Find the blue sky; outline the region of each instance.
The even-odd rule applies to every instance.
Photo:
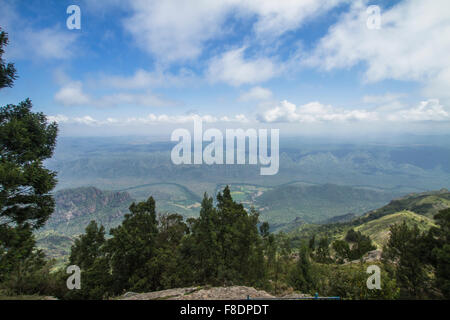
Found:
[[[15,63],[19,77],[13,89],[5,89],[0,92],[0,104],[16,103],[28,97],[32,99],[35,111],[42,111],[52,120],[60,122],[61,135],[116,135],[161,133],[191,123],[194,117],[200,117],[211,126],[224,127],[232,126],[275,127],[290,133],[308,133],[328,134],[337,130],[349,133],[396,131],[448,133],[450,126],[450,58],[450,3],[445,0],[360,1],[332,0],[297,0],[275,1],[270,0],[176,1],[126,0],[122,1],[0,0],[0,26],[11,35],[5,58]],[[70,30],[66,27],[67,7],[74,4],[81,8],[81,30]],[[380,28],[370,28],[367,22],[374,14],[366,11],[371,4],[380,7]]]

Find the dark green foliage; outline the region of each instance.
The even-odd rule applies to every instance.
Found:
[[[410,229],[405,222],[404,223],[392,226],[390,230],[391,235],[389,240],[383,251],[383,259],[388,263],[392,263],[396,266],[395,271],[398,285],[403,289],[403,296],[410,298],[419,298],[424,297],[425,293],[429,286],[429,279],[427,273],[426,261],[422,258],[426,253],[427,248],[425,246],[424,234],[421,233],[416,225]]]
[[[213,200],[205,194],[199,218],[192,222],[191,233],[184,243],[183,253],[194,251],[191,257],[186,257],[192,263],[195,282],[201,284],[225,284],[229,283],[254,284],[261,280],[264,276],[263,262],[262,243],[257,229],[258,215],[257,211],[251,210],[250,214],[246,212],[242,205],[233,201],[228,186],[222,192],[217,195],[217,207],[213,207]],[[263,231],[267,234],[267,230]]]
[[[273,233],[269,233],[269,224],[265,221],[260,227],[260,231],[262,238],[262,243],[263,253],[265,258],[263,263],[263,267],[265,272],[264,277],[268,277],[271,270],[275,270],[276,265],[277,249],[277,244],[280,241],[276,241],[276,237]]]
[[[349,258],[351,250],[349,245],[346,241],[342,240],[337,240],[333,242],[332,246],[335,251],[338,264],[339,263],[343,263]]]
[[[152,291],[183,286],[186,282],[183,274],[179,269],[185,262],[180,259],[180,245],[182,240],[188,231],[188,227],[183,221],[183,217],[177,214],[165,214],[159,216],[158,223],[158,231],[155,242],[156,251],[154,256],[146,263],[147,274],[144,277],[138,280],[139,285]],[[137,285],[136,288],[141,289]]]
[[[43,161],[51,157],[56,143],[57,127],[56,123],[48,124],[46,116],[42,113],[35,113],[31,111],[32,105],[31,100],[27,99],[17,105],[8,105],[0,108],[0,281],[9,294],[32,294],[44,291],[41,281],[48,272],[43,253],[35,248],[35,239],[33,235],[33,231],[43,226],[53,211],[54,201],[50,193],[56,185],[56,173],[44,168]],[[15,78],[15,70],[12,64],[5,64],[2,58],[4,47],[8,42],[7,34],[0,30],[0,88],[11,87]]]
[[[439,288],[446,299],[450,299],[450,209],[446,209],[439,212],[435,217],[437,223],[440,228],[434,228],[430,230],[430,234],[434,241],[430,243],[433,245],[432,253],[433,263],[436,269],[436,286]]]
[[[126,214],[123,223],[117,228],[111,229],[110,233],[112,237],[107,244],[107,250],[110,255],[112,272],[114,280],[114,292],[119,292],[124,290],[151,289],[147,287],[149,282],[141,280],[146,277],[146,263],[155,256],[156,252],[155,244],[157,232],[157,225],[154,200],[151,196],[147,201],[136,204],[134,202],[130,207],[130,214]]]
[[[189,238],[185,241],[184,246],[190,247],[195,251],[191,257],[194,275],[193,276],[197,281],[207,283],[216,283],[218,280],[220,252],[219,233],[219,218],[217,210],[213,205],[213,199],[205,194],[201,206],[200,215],[198,219],[192,221],[191,234]],[[189,252],[185,247],[184,252]]]
[[[319,241],[315,257],[316,261],[322,263],[330,263],[331,261],[330,255],[329,248],[330,243],[328,237],[324,237],[319,240]]]
[[[371,289],[367,288],[366,282],[369,275],[366,272],[368,264],[361,264],[356,264],[343,265],[327,264],[316,265],[313,271],[315,272],[314,276],[316,280],[315,284],[315,288],[320,295],[325,296],[337,296],[343,299],[350,299],[354,300],[367,299],[395,299],[399,297],[399,292],[395,278],[390,277],[388,273],[384,269],[382,265],[379,265],[381,270],[381,290]]]
[[[312,251],[316,250],[315,249],[315,244],[316,246],[315,239],[315,233],[309,240],[309,249]]]
[[[271,262],[268,267],[267,273],[268,271],[269,276],[272,280],[272,287],[268,288],[276,294],[277,294],[286,289],[286,285],[289,281],[290,272],[291,268],[292,256],[291,257],[292,251],[291,242],[285,233],[280,233],[274,236],[274,241],[271,249],[272,249],[270,258]]]
[[[362,235],[360,231],[356,232],[351,228],[347,233],[346,238],[345,236],[346,241],[351,242],[352,246],[348,253],[347,257],[349,260],[353,260],[360,259],[363,255],[372,250],[374,250],[377,248],[373,245],[369,236]]]
[[[16,78],[16,70],[13,64],[11,63],[6,64],[2,58],[3,52],[4,54],[4,47],[8,45],[8,36],[0,27],[0,89],[3,88],[8,87],[12,87],[13,83]]]
[[[37,229],[43,225],[54,210],[54,201],[50,192],[56,185],[56,174],[43,166],[43,161],[51,156],[56,143],[57,127],[56,123],[48,124],[45,115],[41,113],[32,113],[31,108],[31,101],[27,100],[17,105],[9,105],[0,109],[0,181],[2,187],[0,193],[0,216],[4,223],[14,223],[18,225],[29,224],[33,228]]]
[[[32,113],[32,102],[28,99],[18,105],[8,105],[0,108],[0,225],[29,225],[35,229],[41,227],[52,213],[54,206],[53,198],[49,193],[56,185],[55,173],[43,167],[43,161],[52,156],[56,142],[57,128],[56,123],[48,124],[46,116],[42,113]],[[1,83],[5,78],[12,78],[8,75],[4,76],[5,71],[1,57],[3,50],[3,45],[7,43],[6,36],[2,31],[0,35],[0,89],[5,85]]]
[[[312,265],[310,260],[310,256],[309,247],[304,246],[300,249],[297,262],[290,275],[290,283],[294,289],[299,291],[303,293],[307,293],[312,291],[315,289],[315,285],[312,272]]]
[[[336,261],[339,263],[343,263],[347,261],[357,260],[361,258],[368,252],[376,249],[371,240],[369,236],[362,235],[360,231],[356,232],[351,228],[347,233],[344,240],[337,240],[333,242],[332,247],[335,252]]]
[[[19,294],[30,293],[27,289],[27,285],[28,279],[41,269],[45,264],[43,252],[35,250],[35,241],[31,229],[27,226],[11,227],[3,224],[0,228],[0,283],[8,283],[7,286],[12,293]]]
[[[256,211],[246,212],[243,207],[232,200],[229,189],[225,188],[223,194],[218,194],[218,205],[214,208],[212,199],[205,194],[200,217],[196,219],[190,219],[185,223],[182,216],[175,214],[162,214],[156,220],[155,203],[151,196],[147,201],[130,205],[131,214],[126,214],[122,224],[110,231],[112,238],[105,241],[103,227],[98,228],[96,222],[91,222],[84,235],[77,239],[71,253],[70,264],[78,265],[82,271],[82,290],[67,293],[66,298],[98,299],[111,294],[120,294],[126,291],[146,292],[196,284],[243,284],[259,286],[264,285],[266,279],[263,243],[257,229],[258,215]],[[274,235],[268,234],[268,225],[262,228],[265,236],[272,239]]]
[[[446,299],[450,299],[450,244],[445,244],[442,248],[433,250],[433,253],[436,257],[437,262],[436,265],[437,266],[436,271],[436,286],[439,288]]]
[[[105,232],[103,226],[98,227],[97,222],[93,221],[86,227],[86,233],[77,239],[71,249],[69,264],[78,266],[81,270],[81,290],[71,290],[64,298],[73,299],[101,299],[108,294],[108,289],[111,283],[110,270],[107,257],[104,246],[106,242],[105,237]]]
[[[74,244],[71,249],[71,252],[69,260],[70,264],[77,265],[82,269],[86,269],[92,266],[94,262],[98,257],[102,247],[105,243],[105,233],[103,225],[99,227],[95,221],[91,221],[91,223],[87,226],[85,234],[76,239]]]
[[[350,229],[347,233],[345,239],[346,241],[351,242],[357,242],[359,239],[361,234],[359,232],[359,234],[352,229]]]

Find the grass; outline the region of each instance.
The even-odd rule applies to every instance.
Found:
[[[382,248],[382,246],[386,244],[389,238],[389,230],[392,225],[402,223],[406,221],[407,225],[411,227],[416,223],[421,231],[425,231],[429,229],[435,225],[432,219],[424,216],[419,215],[413,212],[407,210],[384,216],[378,219],[367,222],[355,228],[356,231],[360,231],[361,233],[370,237],[378,248]]]

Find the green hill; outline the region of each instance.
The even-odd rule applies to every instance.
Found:
[[[332,240],[343,239],[348,230],[352,228],[370,237],[379,249],[386,243],[389,238],[389,230],[392,225],[405,222],[410,226],[414,224],[424,231],[435,225],[432,217],[439,211],[450,207],[450,194],[448,190],[442,188],[442,190],[416,194],[410,194],[404,197],[393,200],[387,205],[375,210],[370,211],[364,215],[349,222],[339,223],[317,224],[305,224],[297,227],[288,233],[297,245],[303,240],[309,240],[314,234],[317,239],[326,236]]]
[[[381,206],[389,202],[392,198],[392,193],[375,189],[357,187],[341,186],[332,184],[316,185],[300,183],[281,185],[264,193],[260,197],[256,198],[255,207],[259,209],[261,213],[261,219],[269,222],[278,224],[283,223],[288,223],[299,217],[309,223],[316,223],[334,217],[352,213],[358,215]]]
[[[431,218],[441,210],[450,207],[450,192],[446,189],[440,189],[442,190],[420,193],[413,193],[397,199],[393,200],[387,205],[375,210],[369,212],[359,219],[361,223],[379,218],[383,216],[406,210]]]
[[[369,221],[363,224],[356,227],[354,231],[360,231],[364,235],[369,236],[378,248],[382,248],[382,246],[386,244],[389,239],[389,230],[391,226],[395,224],[399,224],[405,222],[409,226],[417,225],[421,231],[425,231],[429,229],[433,226],[435,226],[433,220],[427,217],[419,215],[413,212],[407,210],[399,212],[393,214],[387,215],[377,219]]]

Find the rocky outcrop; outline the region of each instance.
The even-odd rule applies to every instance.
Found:
[[[380,249],[376,250],[373,250],[366,253],[362,258],[363,263],[364,262],[373,262],[380,261],[382,257],[382,250],[378,250]],[[351,261],[344,263],[347,264],[360,263],[361,261],[360,259]]]
[[[106,208],[119,208],[124,204],[129,205],[132,201],[131,196],[126,192],[117,192],[103,191],[93,187],[85,187],[83,188],[69,189],[58,191],[55,195],[55,210],[51,218],[55,223],[63,221],[68,221],[80,216],[87,215],[97,212]]]
[[[258,290],[252,287],[238,286],[233,286],[229,287],[219,287],[203,288],[199,287],[187,288],[179,288],[147,293],[136,294],[134,293],[127,293],[120,299],[127,300],[206,300],[244,300],[249,298],[252,299],[271,299],[278,298],[262,290]],[[289,299],[298,299],[308,297],[308,295],[302,294],[292,294],[280,298]]]

